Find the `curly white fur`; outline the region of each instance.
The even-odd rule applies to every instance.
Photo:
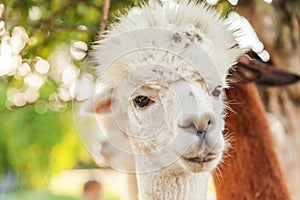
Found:
[[[128,54],[128,50],[135,50],[147,46],[148,48],[155,47],[153,48],[161,47],[168,50],[178,52],[186,51],[185,57],[193,53],[195,57],[193,64],[201,68],[201,75],[208,84],[209,88],[218,85],[226,86],[225,78],[230,67],[235,63],[237,58],[242,52],[236,41],[242,33],[238,30],[233,30],[228,28],[233,21],[228,23],[221,19],[218,13],[204,5],[195,1],[182,0],[177,3],[173,0],[162,3],[156,1],[152,1],[148,4],[144,4],[140,7],[136,7],[130,10],[126,15],[120,16],[118,22],[112,24],[110,30],[107,31],[96,44],[92,53],[98,64],[98,73],[107,80],[107,85],[114,86],[114,83],[125,73],[145,63],[154,63],[158,61],[165,64],[180,68],[176,70],[188,68],[186,66],[179,67],[183,60],[178,56],[175,56],[169,53],[148,50],[148,51]],[[208,58],[202,55],[201,60],[198,59],[199,52],[204,50],[203,54],[208,54]],[[214,82],[221,77],[221,83]],[[163,34],[161,30],[166,30]],[[150,30],[152,34],[147,34]],[[213,62],[208,62],[208,59]],[[184,48],[189,45],[187,49]]]

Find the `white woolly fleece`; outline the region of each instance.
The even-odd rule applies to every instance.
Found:
[[[110,28],[99,40],[94,47],[92,54],[98,66],[97,70],[100,77],[100,82],[110,87],[114,87],[117,81],[126,73],[140,66],[147,64],[160,64],[175,68],[184,79],[203,79],[210,90],[219,85],[226,87],[226,77],[228,70],[236,61],[238,57],[243,51],[238,45],[236,39],[240,33],[236,30],[229,30],[230,24],[226,23],[216,11],[195,0],[168,1],[160,2],[157,0],[152,0],[148,3],[142,4],[141,7],[133,7],[127,14],[120,17],[118,22],[113,23]]]

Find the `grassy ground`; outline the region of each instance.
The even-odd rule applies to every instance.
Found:
[[[47,192],[43,192],[31,191],[29,192],[21,192],[17,193],[9,194],[5,196],[0,196],[0,200],[79,200],[79,198],[77,198],[69,196],[60,196],[51,194]]]
[[[28,192],[22,192],[10,194],[4,196],[0,196],[0,200],[81,200],[79,199],[81,198],[77,197],[68,196],[56,195],[46,192],[30,191]],[[116,195],[112,194],[108,194],[102,199],[105,200],[119,200],[120,198]]]

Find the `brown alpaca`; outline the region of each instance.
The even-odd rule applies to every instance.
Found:
[[[228,110],[228,115],[226,121],[226,134],[230,134],[232,139],[232,147],[229,152],[230,156],[225,159],[225,164],[220,167],[221,174],[221,178],[215,177],[215,181],[218,200],[252,200],[256,199],[267,200],[289,200],[290,196],[285,183],[283,177],[277,156],[275,152],[270,129],[265,114],[264,108],[255,84],[248,81],[255,81],[267,85],[283,85],[297,81],[299,77],[295,75],[271,68],[266,64],[251,60],[244,56],[240,58],[237,70],[232,76],[242,80],[226,91],[227,101],[232,110]]]

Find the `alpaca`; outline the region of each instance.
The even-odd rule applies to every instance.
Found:
[[[229,112],[226,121],[226,125],[227,133],[231,133],[234,141],[233,148],[228,152],[231,156],[225,159],[225,164],[220,167],[220,173],[222,178],[215,177],[216,188],[218,200],[245,199],[245,200],[260,199],[283,199],[288,200],[290,198],[275,151],[269,126],[265,114],[257,89],[254,83],[247,83],[235,86],[226,92],[228,101],[238,103],[230,105],[231,109],[239,113]]]
[[[215,169],[220,161],[226,148],[226,142],[222,134],[224,126],[224,111],[225,105],[221,95],[222,89],[227,87],[226,78],[229,69],[234,63],[243,50],[239,48],[235,39],[237,32],[229,29],[229,25],[222,20],[216,12],[195,1],[183,1],[179,3],[168,1],[162,3],[151,0],[149,4],[143,4],[141,8],[133,8],[125,15],[119,18],[119,22],[112,25],[110,30],[105,34],[95,46],[92,55],[97,63],[97,74],[99,78],[96,89],[96,96],[85,108],[87,112],[101,114],[109,111],[113,114],[114,122],[128,137],[135,162],[135,168],[140,199],[206,199],[206,189],[209,173]],[[102,96],[97,91],[111,91]]]
[[[273,144],[271,133],[266,117],[263,105],[260,99],[256,85],[253,82],[269,86],[278,86],[290,84],[299,80],[299,76],[291,73],[285,72],[267,64],[252,60],[243,55],[239,60],[238,66],[233,74],[231,78],[235,82],[230,89],[226,90],[226,96],[228,101],[232,111],[229,110],[226,120],[226,130],[225,134],[231,134],[231,137],[234,142],[230,151],[229,150],[230,157],[225,158],[225,164],[220,167],[221,178],[215,177],[216,188],[218,200],[245,199],[245,200],[260,199],[282,199],[289,200],[290,196],[285,183]]]

